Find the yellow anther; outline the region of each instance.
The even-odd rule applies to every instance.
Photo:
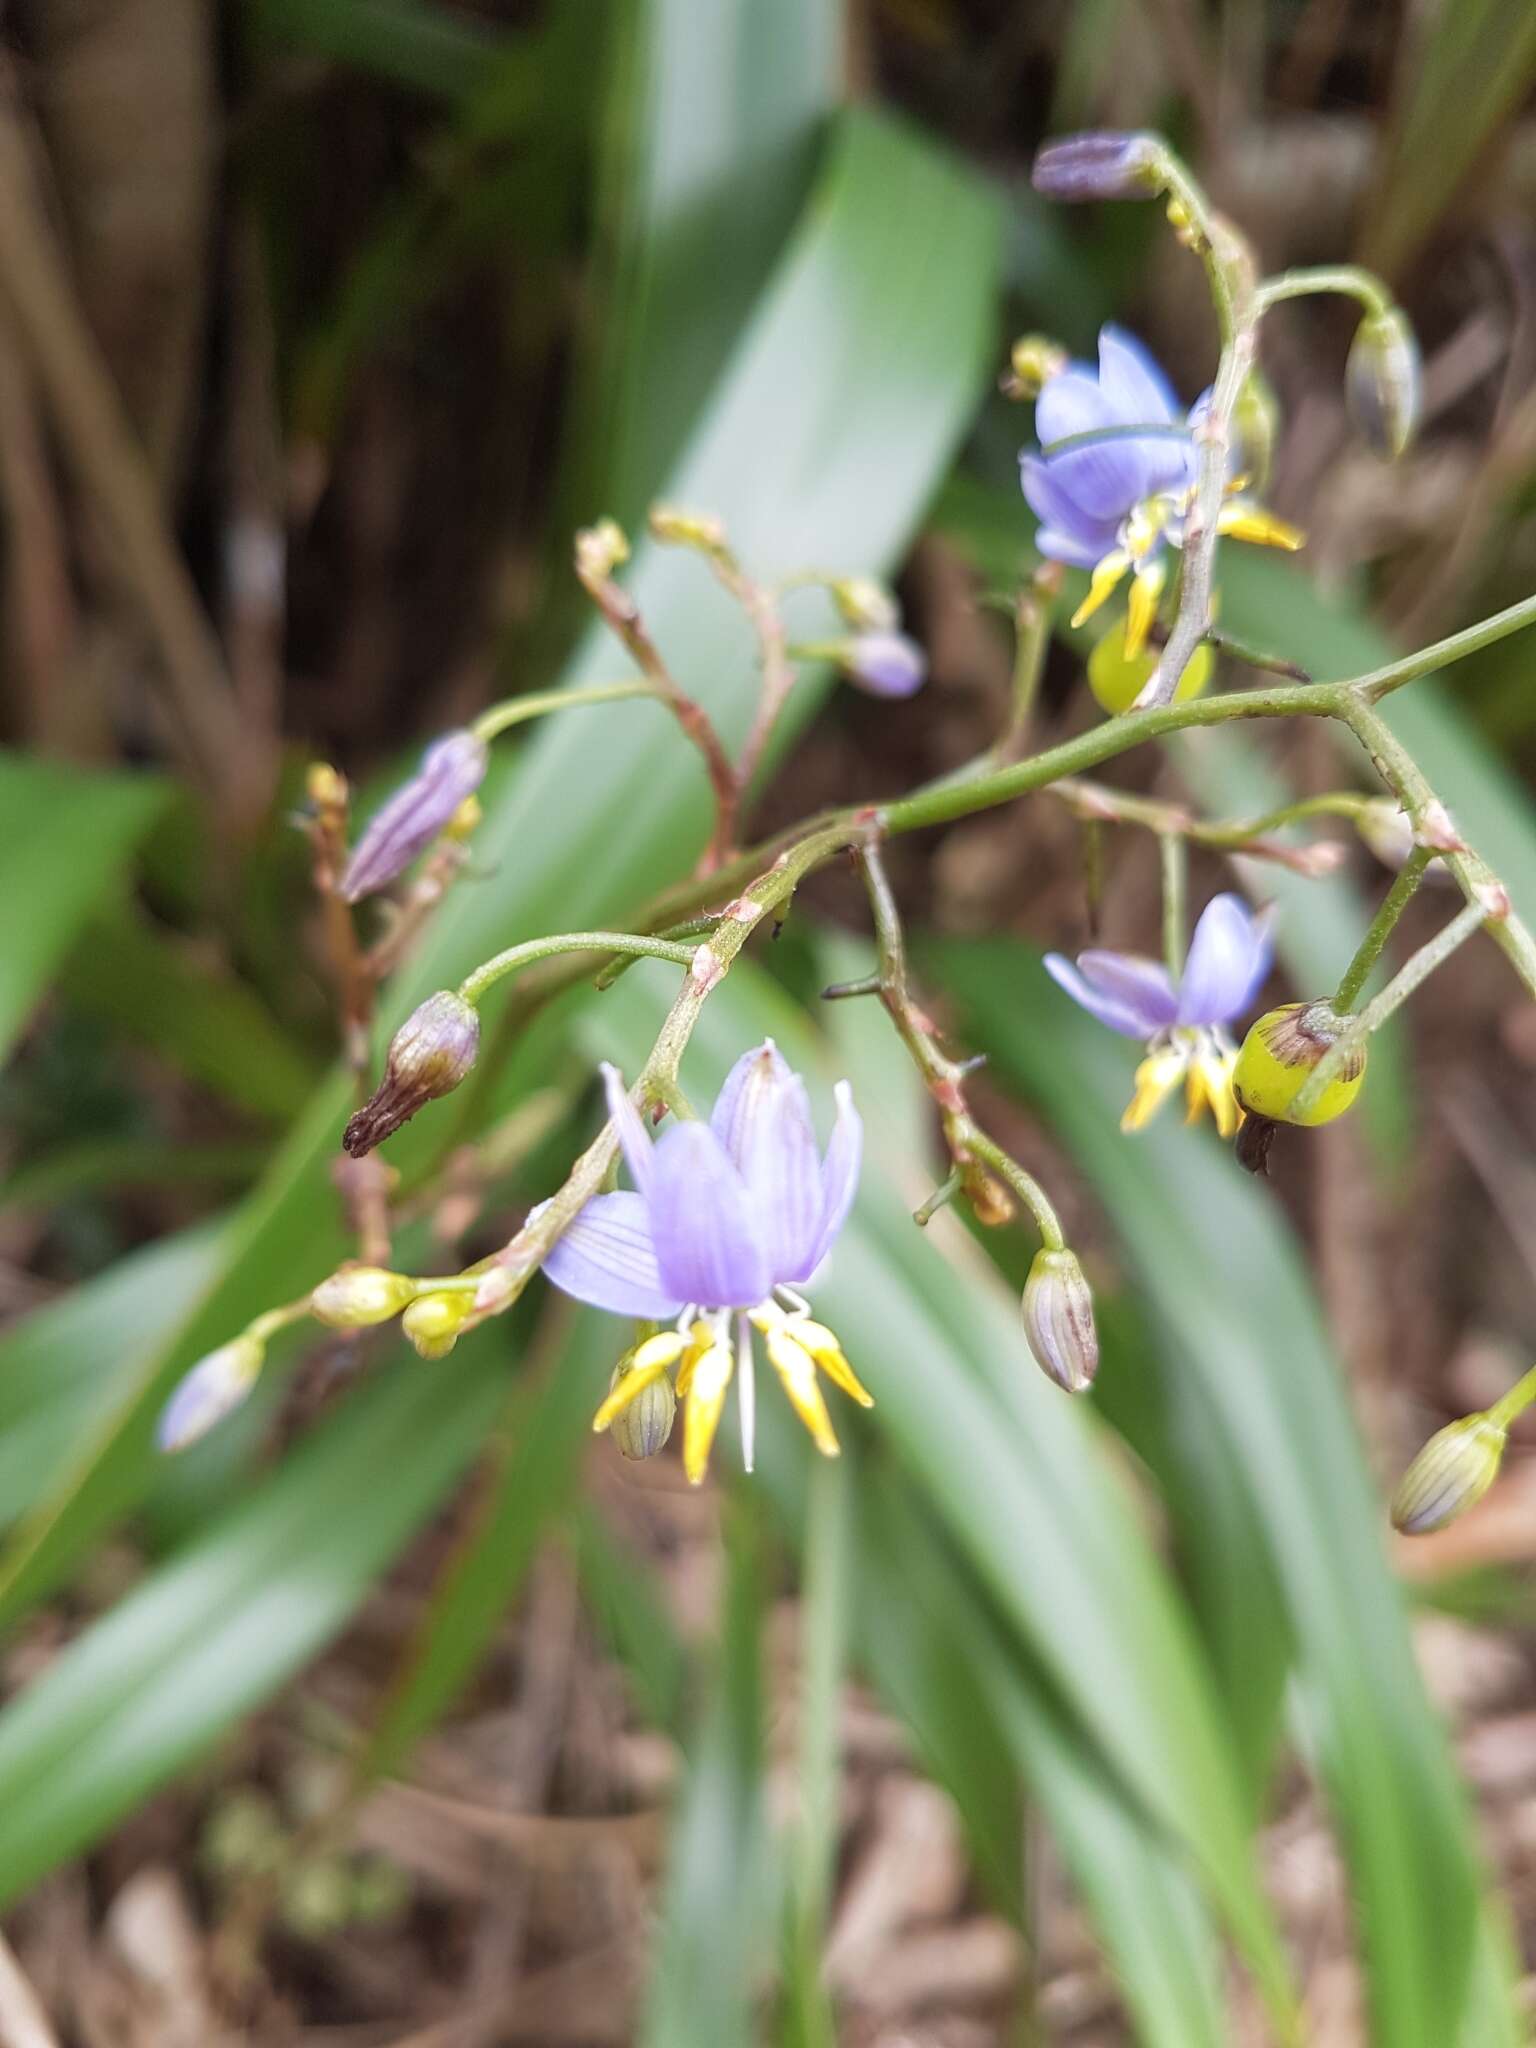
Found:
[[[821,1453],[829,1457],[839,1456],[840,1450],[816,1375],[816,1364],[810,1352],[791,1334],[787,1324],[768,1329],[765,1342],[769,1356],[789,1400]]]
[[[1155,619],[1158,605],[1166,578],[1166,572],[1160,565],[1139,570],[1132,581],[1129,597],[1124,647],[1125,657],[1133,660],[1141,653]]]
[[[684,1340],[680,1333],[673,1331],[661,1333],[646,1340],[630,1354],[626,1368],[621,1361],[620,1377],[594,1416],[592,1426],[594,1433],[604,1432],[647,1387],[664,1374],[684,1350]]]
[[[1073,616],[1071,622],[1074,628],[1083,624],[1113,593],[1131,566],[1131,557],[1124,549],[1117,549],[1103,557],[1093,570],[1088,594]]]
[[[1136,1069],[1133,1097],[1121,1120],[1121,1131],[1134,1132],[1145,1127],[1185,1076],[1188,1064],[1188,1053],[1182,1048],[1167,1047],[1149,1054]]]
[[[1299,529],[1260,508],[1235,499],[1221,509],[1217,521],[1217,531],[1222,535],[1255,544],[1273,546],[1288,551],[1296,551],[1304,545],[1305,536]]]
[[[683,1459],[687,1478],[692,1485],[700,1485],[706,1474],[711,1447],[717,1430],[733,1368],[733,1353],[730,1344],[712,1343],[697,1359],[689,1376],[684,1425]]]

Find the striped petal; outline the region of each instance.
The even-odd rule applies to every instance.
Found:
[[[664,1320],[678,1314],[686,1297],[672,1294],[661,1278],[644,1200],[637,1192],[619,1191],[592,1198],[543,1261],[546,1278],[573,1298],[609,1312],[651,1320]]]
[[[820,1223],[801,1270],[782,1273],[778,1278],[789,1283],[810,1279],[827,1255],[846,1220],[856,1194],[862,1158],[863,1123],[854,1105],[850,1083],[842,1080],[835,1089],[836,1119],[821,1170],[822,1204]]]
[[[688,1121],[673,1126],[654,1149],[646,1204],[662,1282],[670,1295],[706,1308],[751,1307],[767,1295],[773,1282],[753,1203],[743,1177],[716,1134],[703,1123]]]
[[[1255,916],[1240,896],[1227,892],[1213,898],[1202,914],[1192,938],[1179,991],[1178,1023],[1212,1025],[1229,1023],[1249,1004],[1268,971],[1271,954],[1268,920]]]
[[[1075,1002],[1107,1027],[1130,1038],[1146,1040],[1161,1026],[1149,1022],[1149,1014],[1139,1001],[1122,993],[1112,993],[1091,983],[1072,962],[1060,954],[1045,955],[1043,964],[1053,979]]]

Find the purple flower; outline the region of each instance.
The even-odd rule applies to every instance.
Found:
[[[389,885],[448,826],[458,808],[479,788],[487,768],[487,746],[475,733],[463,729],[441,738],[426,749],[418,770],[371,818],[348,862],[338,890],[344,900],[352,903]]]
[[[1044,556],[1092,572],[1089,594],[1072,618],[1074,626],[1083,623],[1134,569],[1126,631],[1126,657],[1134,659],[1146,642],[1167,577],[1164,548],[1181,546],[1197,473],[1196,431],[1208,402],[1204,395],[1185,416],[1163,371],[1147,351],[1127,332],[1109,324],[1100,331],[1098,369],[1077,361],[1046,380],[1035,406],[1040,449],[1020,457],[1024,495],[1040,522],[1035,541]],[[1294,549],[1302,540],[1295,530],[1237,497],[1222,507],[1217,529],[1233,536]]]
[[[1085,131],[1048,143],[1037,153],[1032,170],[1032,184],[1045,197],[1071,202],[1147,198],[1163,187],[1162,151],[1156,139],[1149,134],[1119,131]]]
[[[1251,912],[1239,896],[1224,892],[1211,900],[1197,923],[1178,984],[1163,965],[1142,956],[1097,949],[1078,954],[1075,965],[1059,954],[1046,955],[1044,965],[1053,978],[1078,1004],[1113,1031],[1145,1042],[1148,1054],[1137,1070],[1134,1095],[1121,1124],[1125,1130],[1141,1129],[1181,1080],[1185,1083],[1191,1120],[1209,1105],[1222,1137],[1233,1134],[1240,1118],[1230,1079],[1237,1055],[1226,1028],[1252,1005],[1269,972],[1272,955],[1269,916]]]
[[[908,635],[895,631],[870,630],[858,634],[845,643],[842,659],[843,670],[849,680],[871,695],[891,699],[907,698],[920,689],[927,677],[927,659],[921,647]]]
[[[865,1406],[870,1403],[831,1332],[813,1321],[794,1288],[812,1279],[845,1222],[858,1182],[863,1130],[846,1082],[837,1086],[835,1126],[824,1156],[819,1152],[804,1085],[769,1039],[737,1060],[707,1122],[678,1121],[654,1144],[614,1068],[603,1068],[608,1104],[635,1187],[593,1198],[547,1256],[544,1272],[563,1291],[598,1308],[648,1321],[677,1320],[674,1333],[652,1339],[600,1408],[594,1426],[604,1429],[661,1373],[678,1364],[677,1393],[687,1396],[683,1458],[690,1481],[701,1482],[732,1373],[738,1376],[744,1461],[751,1470],[754,1409],[751,1328],[757,1328],[791,1401],[823,1453],[836,1455],[837,1444],[816,1377],[816,1366]]]

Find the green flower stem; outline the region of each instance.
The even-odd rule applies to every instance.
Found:
[[[921,1228],[925,1228],[935,1215],[964,1190],[961,1173],[956,1169],[950,1173],[940,1186],[927,1198],[913,1214],[913,1221]]]
[[[616,932],[596,931],[558,934],[512,946],[483,963],[462,982],[457,992],[464,1001],[475,1004],[498,982],[527,965],[558,955],[573,952],[594,952],[664,959],[683,966],[691,965],[697,949],[693,946],[656,937]]]
[[[811,1476],[805,1529],[797,1756],[799,1788],[798,1811],[789,1846],[787,1874],[785,2004],[781,2037],[794,2048],[837,2048],[836,2019],[822,1969],[827,1917],[840,1832],[840,1695],[852,1611],[851,1478],[843,1460],[818,1460]]]
[[[1323,814],[1357,818],[1370,800],[1355,792],[1330,792],[1290,803],[1248,821],[1205,821],[1196,818],[1181,804],[1127,794],[1097,783],[1069,777],[1050,785],[1048,793],[1065,801],[1084,822],[1141,826],[1161,835],[1177,835],[1189,843],[1222,852],[1238,852],[1279,863],[1303,874],[1316,874],[1325,858],[1331,867],[1335,858],[1334,843],[1322,841],[1299,847],[1269,840],[1269,833]]]
[[[1481,925],[1493,921],[1486,906],[1469,901],[1442,931],[1415,952],[1388,984],[1350,1023],[1319,1061],[1296,1094],[1292,1107],[1292,1121],[1304,1122],[1348,1061],[1439,965],[1446,961]]]
[[[1408,903],[1416,892],[1433,855],[1428,848],[1415,847],[1399,872],[1340,981],[1332,1006],[1339,1015],[1347,1015],[1351,1012],[1390,935]]]
[[[1039,570],[1022,588],[1015,610],[1016,643],[1011,682],[1011,701],[1007,723],[985,760],[998,767],[1016,758],[1027,738],[1045,664],[1058,577],[1047,580]]]
[[[293,1302],[267,1311],[256,1317],[241,1334],[252,1337],[263,1343],[279,1331],[306,1318],[310,1312],[311,1295],[307,1294]]]
[[[1162,904],[1162,935],[1164,959],[1169,976],[1176,985],[1183,971],[1186,949],[1187,846],[1184,838],[1174,831],[1161,831],[1158,835]]]
[[[1487,1412],[1488,1419],[1500,1428],[1507,1429],[1536,1399],[1536,1367],[1533,1367],[1496,1403]]]
[[[471,730],[478,739],[489,742],[516,725],[553,712],[637,698],[665,701],[663,693],[650,681],[634,679],[570,690],[550,690],[508,699],[491,706],[474,721]]]
[[[1354,297],[1370,315],[1381,316],[1391,311],[1393,301],[1383,282],[1372,273],[1357,266],[1338,265],[1299,268],[1286,271],[1266,279],[1258,286],[1255,296],[1260,313],[1283,301],[1319,294],[1339,294]]]
[[[979,1165],[1000,1177],[1031,1212],[1048,1249],[1061,1250],[1065,1242],[1056,1212],[1038,1182],[982,1129],[971,1113],[963,1089],[968,1066],[947,1057],[939,1047],[933,1025],[912,994],[908,982],[904,937],[899,915],[875,837],[867,834],[857,847],[875,926],[880,998],[940,1112],[941,1126],[961,1186],[978,1209],[986,1206],[987,1177],[977,1171]],[[931,1215],[938,1202],[926,1206]]]
[[[689,970],[631,1091],[631,1099],[642,1113],[676,1089],[680,1060],[710,993],[717,987],[755,928],[789,901],[803,877],[848,843],[847,828],[841,824],[816,829],[782,852],[722,912],[712,934],[695,948],[668,947],[668,955],[687,950]],[[552,1248],[592,1196],[599,1192],[618,1151],[618,1137],[610,1120],[579,1156],[561,1187],[505,1246],[477,1269],[483,1276],[480,1305],[463,1326],[466,1331],[492,1315],[504,1312],[519,1297]],[[604,935],[605,941],[617,936],[626,944],[636,943],[632,935]]]
[[[1411,681],[1463,659],[1536,622],[1536,595],[1532,595],[1481,621],[1426,648],[1354,679],[1352,689],[1372,704]]]
[[[1337,714],[1368,751],[1378,771],[1418,831],[1427,831],[1445,816],[1426,777],[1384,719],[1363,697],[1347,691]],[[1469,902],[1482,904],[1485,913],[1498,912],[1490,917],[1490,935],[1500,947],[1527,989],[1536,996],[1536,941],[1524,921],[1509,912],[1507,893],[1487,863],[1468,846],[1441,856]]]

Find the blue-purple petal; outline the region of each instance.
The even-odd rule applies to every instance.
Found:
[[[1152,1036],[1160,1026],[1151,1022],[1141,1008],[1120,998],[1112,996],[1089,982],[1072,962],[1060,954],[1045,955],[1043,964],[1050,975],[1067,994],[1098,1021],[1122,1035],[1144,1040]]]
[[[1270,944],[1267,923],[1254,917],[1241,897],[1229,892],[1214,897],[1202,914],[1191,941],[1179,992],[1178,1021],[1182,1024],[1227,1024],[1243,1010],[1268,971]]]
[[[704,1308],[753,1307],[768,1295],[772,1280],[747,1185],[719,1138],[705,1123],[685,1121],[672,1127],[654,1148],[646,1205],[663,1286],[682,1300]]]
[[[836,1117],[821,1170],[822,1209],[818,1227],[801,1270],[782,1273],[778,1278],[791,1284],[810,1279],[829,1252],[847,1218],[857,1191],[862,1155],[863,1125],[853,1101],[850,1084],[843,1080],[835,1089]]]
[[[1109,408],[1122,423],[1129,425],[1175,423],[1179,416],[1174,390],[1155,359],[1133,335],[1114,324],[1107,324],[1099,330],[1099,386]]]
[[[1089,949],[1077,954],[1076,966],[1088,984],[1107,997],[1138,1013],[1148,1024],[1145,1036],[1174,1023],[1178,1013],[1178,996],[1169,973],[1161,963],[1144,956],[1105,949]]]
[[[654,1177],[654,1145],[640,1115],[631,1101],[617,1068],[605,1062],[601,1068],[609,1117],[615,1126],[623,1154],[637,1188],[643,1196],[649,1193]]]
[[[770,1039],[737,1060],[719,1094],[710,1120],[712,1129],[746,1182],[772,1280],[788,1278],[801,1271],[817,1236],[823,1209],[821,1162],[804,1085]]]
[[[662,1283],[645,1204],[639,1193],[619,1191],[596,1196],[586,1205],[546,1257],[543,1268],[546,1277],[567,1294],[598,1309],[639,1318],[663,1321],[675,1316],[685,1304],[682,1298],[671,1295]]]
[[[468,730],[448,734],[428,747],[415,774],[391,796],[370,820],[351,855],[338,887],[346,902],[355,902],[387,886],[409,866],[448,824],[462,803],[478,789],[487,771],[488,751],[485,742]]]
[[[1046,380],[1041,389],[1035,407],[1035,432],[1043,446],[1079,435],[1124,423],[1112,410],[1091,366],[1076,363]]]
[[[1104,519],[1090,513],[1063,487],[1054,464],[1037,454],[1027,453],[1021,459],[1021,479],[1026,500],[1042,524],[1036,540],[1041,551],[1077,566],[1092,567],[1118,544],[1118,518]],[[1071,553],[1061,552],[1060,542],[1070,543]],[[1047,547],[1048,535],[1053,544]]]

